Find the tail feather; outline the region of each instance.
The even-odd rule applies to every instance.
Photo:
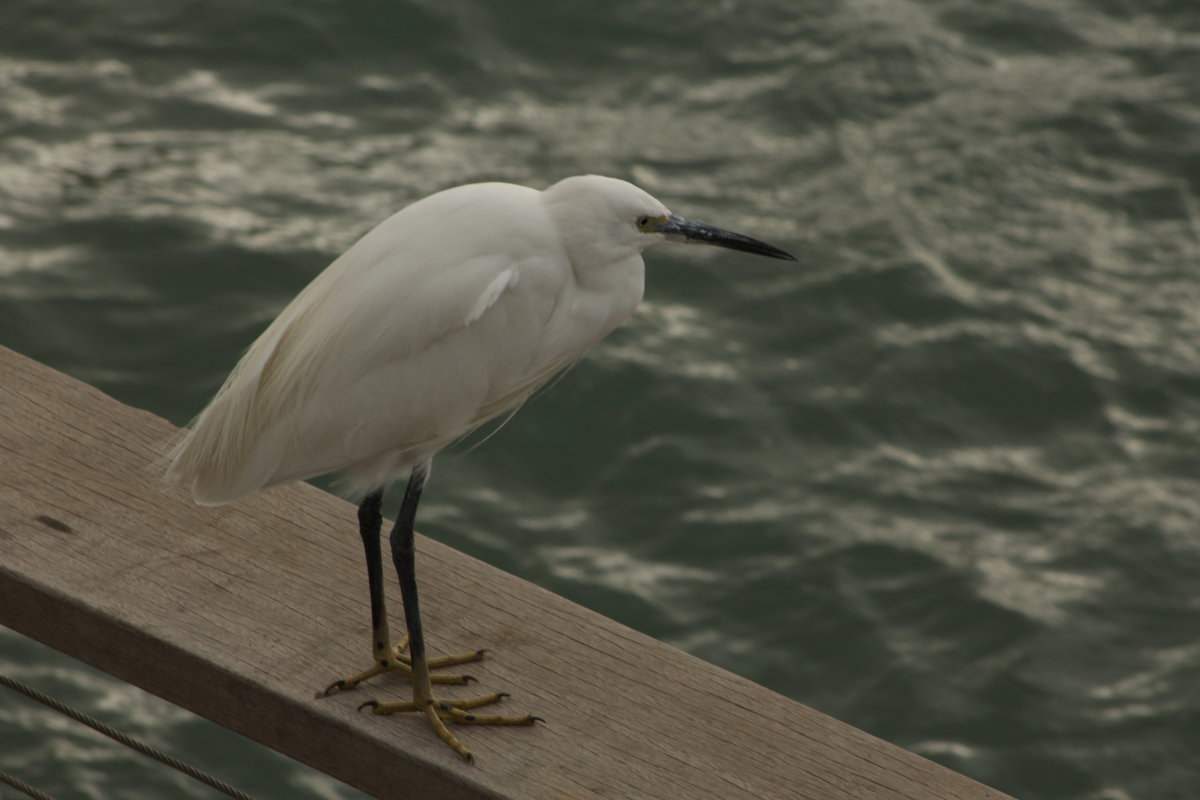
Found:
[[[188,488],[195,502],[201,505],[219,505],[232,502],[266,485],[274,474],[279,456],[262,443],[267,431],[257,392],[259,371],[256,362],[262,362],[259,347],[252,347],[235,368],[211,402],[193,422],[189,430],[171,451],[165,477],[167,482]]]

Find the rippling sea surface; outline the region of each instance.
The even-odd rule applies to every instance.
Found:
[[[7,0],[0,11],[0,342],[183,425],[202,406],[247,344],[314,274],[373,224],[410,201],[456,183],[499,179],[542,187],[566,175],[593,171],[634,180],[679,213],[757,236],[797,252],[799,265],[695,248],[648,252],[647,298],[638,315],[483,446],[442,455],[419,520],[426,533],[762,684],[1022,798],[1068,800],[1194,799],[1200,779],[1200,12],[1195,0],[749,0],[603,3],[443,1],[162,3],[145,0]],[[2,669],[267,798],[352,798],[359,793],[10,632],[0,632]],[[204,791],[12,695],[0,697],[0,766],[63,798],[208,797]]]

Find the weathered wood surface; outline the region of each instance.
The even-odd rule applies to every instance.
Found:
[[[128,407],[64,375],[0,347],[0,622],[380,797],[426,799],[746,798],[981,800],[1006,796],[428,539],[418,540],[418,568],[426,625],[434,653],[488,647],[494,656],[470,668],[482,689],[512,692],[506,708],[537,713],[549,722],[533,728],[459,728],[477,758],[474,767],[463,762],[413,716],[378,717],[354,711],[364,698],[400,699],[408,686],[395,676],[378,677],[369,688],[316,701],[315,689],[365,664],[369,632],[367,593],[353,506],[307,485],[269,490],[226,508],[200,509],[160,483],[157,460],[175,429],[162,418]],[[388,585],[394,623],[400,619],[398,592]]]

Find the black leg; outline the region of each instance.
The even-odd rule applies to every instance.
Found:
[[[392,555],[401,590],[406,624],[409,636],[409,653],[414,665],[425,659],[425,645],[421,624],[415,570],[414,527],[416,511],[427,475],[427,467],[421,464],[412,471],[398,515],[390,536]]]
[[[424,468],[420,470],[420,479],[410,483],[397,527],[391,535],[395,559],[397,545],[405,551],[403,529],[407,529],[407,555],[396,559],[409,627],[415,630],[420,644],[414,649],[420,652],[419,667],[411,666],[412,658],[403,653],[409,641],[405,637],[395,645],[391,644],[385,601],[380,535],[382,526],[382,489],[365,497],[358,508],[359,526],[367,564],[372,623],[372,649],[375,665],[348,678],[332,682],[318,697],[328,696],[336,691],[355,688],[364,681],[388,671],[433,683],[464,685],[474,679],[469,675],[445,674],[429,675],[429,669],[476,661],[482,658],[485,651],[481,650],[429,660],[424,657],[424,646],[417,603],[413,559],[413,524],[417,501],[427,473]],[[406,561],[408,565],[406,571],[402,566]]]
[[[358,509],[358,518],[367,564],[372,621],[373,641],[373,650],[377,654],[388,646],[387,638],[380,536],[382,525],[382,490],[378,490],[363,499]]]
[[[328,696],[338,690],[355,688],[361,681],[374,676],[388,667],[389,637],[384,595],[380,536],[382,525],[382,490],[378,490],[364,498],[358,509],[359,526],[367,563],[372,623],[372,648],[376,663],[375,667],[346,679],[335,681],[316,697]]]
[[[468,761],[473,760],[470,752],[447,727],[446,719],[461,723],[503,725],[531,725],[540,719],[531,715],[505,716],[496,714],[480,715],[473,713],[472,709],[500,701],[505,695],[497,693],[473,698],[442,700],[434,696],[420,617],[415,569],[414,526],[416,511],[428,472],[427,462],[412,470],[398,516],[390,535],[393,559],[400,585],[408,634],[409,660],[413,685],[413,698],[412,702],[382,703],[372,700],[362,704],[359,709],[370,707],[375,714],[387,714],[401,712],[420,712],[427,718],[440,738]],[[463,657],[449,657],[448,664],[482,657],[483,650]],[[448,659],[437,659],[445,663]]]

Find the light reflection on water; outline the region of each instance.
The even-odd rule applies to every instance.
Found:
[[[654,1],[622,10],[534,2],[504,16],[480,4],[401,3],[385,8],[221,4],[212,11],[99,3],[86,15],[16,3],[26,21],[0,61],[0,341],[182,424],[201,407],[241,350],[304,283],[352,240],[406,202],[453,183],[499,179],[543,186],[569,173],[597,172],[632,178],[680,213],[773,241],[802,255],[799,266],[680,249],[649,254],[647,300],[638,317],[480,447],[440,458],[421,523],[434,536],[721,665],[1024,798],[1186,797],[1197,770],[1195,697],[1200,457],[1200,220],[1195,70],[1200,24],[1191,3],[1161,3],[1127,14],[1119,3],[708,3],[683,14]],[[14,770],[37,743],[60,743],[36,779],[66,797],[161,796],[163,783],[41,717],[19,709],[0,716],[0,765]],[[0,651],[145,732],[249,755],[189,717],[5,636]],[[350,797],[325,779],[263,755],[261,796]]]

